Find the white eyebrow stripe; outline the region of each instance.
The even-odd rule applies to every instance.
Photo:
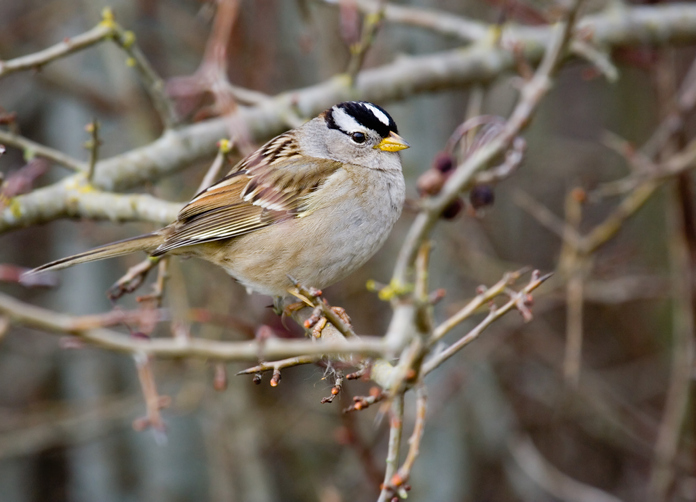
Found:
[[[349,133],[358,130],[364,130],[364,126],[361,126],[352,116],[347,113],[341,108],[334,106],[332,115],[335,123],[343,132]]]
[[[373,114],[377,119],[381,121],[384,125],[389,126],[390,124],[389,117],[383,112],[379,109],[372,105],[368,103],[364,103],[364,107],[365,105]]]

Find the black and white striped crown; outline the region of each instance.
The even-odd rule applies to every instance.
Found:
[[[333,129],[337,129],[347,134],[362,128],[367,128],[375,131],[383,138],[389,137],[390,132],[398,133],[397,127],[391,116],[382,108],[372,103],[357,101],[349,101],[335,105],[327,111],[325,116],[328,127]]]

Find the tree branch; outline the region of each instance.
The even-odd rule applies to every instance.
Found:
[[[401,99],[407,96],[440,89],[455,88],[475,82],[488,81],[514,68],[514,58],[511,52],[488,43],[481,43],[468,48],[422,56],[403,57],[392,63],[376,68],[362,71],[358,76],[355,89],[351,89],[346,79],[340,76],[310,87],[286,92],[252,107],[240,107],[233,115],[214,119],[167,132],[152,143],[100,162],[96,166],[94,187],[109,191],[125,190],[184,169],[196,161],[214,154],[216,142],[226,136],[231,121],[243,124],[255,140],[281,133],[286,126],[285,118],[291,110],[307,118],[342,100],[359,98],[379,102]],[[672,4],[656,6],[627,8],[620,17],[606,13],[586,18],[579,25],[591,35],[590,43],[607,48],[696,41],[696,5]],[[68,196],[61,186],[64,182],[41,189],[14,199],[12,207],[0,212],[0,233],[67,216]],[[531,62],[538,61],[543,55],[543,42],[551,33],[550,27],[526,28],[522,39],[525,57]],[[490,148],[466,164],[474,169],[493,154],[497,148]],[[448,191],[440,196],[434,210],[452,195]],[[38,208],[50,200],[47,209]],[[91,218],[89,213],[78,216]]]

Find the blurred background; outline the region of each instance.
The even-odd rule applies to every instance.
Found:
[[[494,187],[495,203],[474,211],[470,204],[455,218],[442,222],[435,231],[431,287],[448,291],[434,314],[441,321],[475,295],[477,285],[497,283],[503,272],[529,266],[557,274],[535,294],[534,320],[526,325],[516,312],[493,325],[480,340],[430,374],[427,428],[412,478],[411,501],[460,501],[649,500],[647,486],[665,468],[670,481],[662,494],[665,500],[696,500],[694,425],[689,383],[679,389],[674,360],[693,336],[690,301],[678,292],[685,268],[678,186],[691,188],[691,177],[664,183],[610,241],[574,270],[560,270],[563,241],[538,220],[543,205],[563,222],[567,208],[582,205],[581,232],[589,231],[606,219],[620,199],[591,197],[601,185],[630,174],[626,160],[606,143],[609,132],[639,147],[654,131],[694,56],[693,45],[674,48],[627,47],[612,54],[620,77],[612,84],[585,62],[567,63],[524,137],[528,147],[523,165],[513,176]],[[93,348],[65,349],[59,336],[12,326],[0,343],[0,498],[1,502],[222,501],[375,501],[383,474],[388,424],[374,409],[341,415],[353,395],[368,393],[369,383],[349,383],[339,402],[319,404],[332,386],[318,366],[286,369],[280,387],[254,386],[248,376],[232,376],[248,365],[230,364],[227,390],[213,390],[213,363],[195,360],[153,362],[159,393],[170,396],[173,404],[163,412],[167,434],[133,430],[132,422],[146,412],[133,358]],[[0,111],[16,113],[15,127],[27,138],[87,160],[85,125],[95,118],[101,123],[102,157],[117,155],[157,139],[161,126],[136,74],[113,44],[102,44],[53,63],[38,72],[22,72],[0,79]],[[318,83],[346,70],[350,54],[346,43],[360,18],[353,9],[311,0],[241,0],[228,43],[227,73],[232,84],[269,95]],[[108,4],[170,87],[190,122],[219,114],[208,95],[186,95],[186,78],[200,66],[216,13],[215,3],[198,0],[114,0]],[[402,155],[409,196],[417,200],[416,182],[473,105],[483,114],[507,116],[517,97],[514,75],[503,75],[492,81],[379,103],[391,113],[411,148]],[[0,2],[0,58],[9,59],[33,52],[96,26],[107,3],[100,0],[11,0]],[[233,317],[247,326],[271,325],[278,336],[299,336],[298,328],[283,326],[267,307],[271,300],[245,291],[214,267],[197,260],[172,260],[166,305],[174,309],[199,308]],[[152,230],[152,225],[65,220],[0,235],[0,263],[31,267],[104,243]],[[28,289],[10,282],[0,283],[1,291],[30,303],[71,314],[101,313],[113,309],[105,290],[142,256],[132,256],[60,271],[56,289]],[[332,304],[346,307],[358,334],[382,335],[392,310],[364,287],[369,278],[388,283],[397,252],[415,213],[407,208],[385,247],[362,269],[324,293]],[[484,21],[536,24],[551,16],[553,4],[534,0],[416,0],[400,2]],[[425,54],[461,46],[463,41],[424,29],[385,22],[363,66],[383,65],[403,54]],[[138,190],[172,201],[187,201],[197,189],[213,157]],[[565,357],[567,332],[579,326],[584,336],[579,379],[569,378]],[[190,325],[193,336],[225,340],[243,340],[250,333],[208,323]],[[19,150],[10,148],[0,159],[0,171],[7,177],[27,164]],[[568,305],[573,274],[582,276],[582,325]],[[666,467],[656,461],[655,441],[672,431],[675,449]],[[47,185],[70,173],[47,163],[35,186]],[[413,422],[412,395],[407,395],[406,435]],[[133,294],[117,302],[124,310],[137,306]],[[681,406],[670,408],[668,396],[681,390]],[[474,324],[463,324],[447,340],[460,338]],[[667,426],[666,409],[679,415]],[[683,140],[690,141],[693,127],[686,127]],[[167,324],[154,333],[168,336]],[[597,1],[588,10],[606,7]]]

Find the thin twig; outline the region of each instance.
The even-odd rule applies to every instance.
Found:
[[[133,32],[125,30],[116,22],[111,9],[105,8],[102,14],[103,18],[100,25],[109,27],[112,31],[112,39],[129,57],[127,63],[138,71],[148,94],[166,130],[170,129],[178,125],[179,121],[172,102],[166,94],[164,82],[155,71],[136,43],[136,39]]]
[[[348,66],[347,73],[352,86],[362,66],[367,53],[374,42],[381,26],[387,4],[387,0],[379,0],[375,10],[365,15],[363,27],[360,39],[356,44],[350,47],[351,55]]]
[[[682,429],[688,415],[691,390],[693,385],[694,352],[695,323],[693,280],[696,269],[689,252],[687,239],[688,231],[685,227],[693,214],[678,214],[680,210],[675,203],[667,204],[671,214],[668,218],[671,227],[669,247],[672,288],[672,327],[671,373],[664,408],[655,442],[653,458],[648,486],[649,500],[664,500],[674,476],[674,459],[678,452]],[[691,207],[690,200],[686,204]]]
[[[48,48],[28,55],[5,61],[0,61],[0,78],[14,72],[33,69],[38,69],[42,66],[58,59],[96,44],[104,40],[112,35],[113,31],[112,27],[101,23],[85,33],[64,39],[63,41]]]
[[[567,227],[566,223],[560,218],[526,192],[518,189],[513,194],[513,199],[516,204],[532,216],[543,226],[554,233],[558,237],[563,240],[567,240],[577,247],[581,238],[576,229]]]
[[[218,142],[218,152],[214,160],[200,184],[196,193],[198,193],[209,187],[218,179],[219,179],[221,170],[224,165],[227,156],[233,147],[233,143],[231,140],[223,139]]]
[[[580,198],[576,194],[576,190],[572,190],[566,195],[565,210],[566,216],[565,227],[566,231],[563,237],[564,246],[561,252],[560,267],[567,277],[566,290],[566,343],[563,371],[565,382],[576,388],[579,381],[582,354],[583,328],[584,289],[586,262],[586,255],[582,254],[575,241],[570,237],[578,234],[582,216],[582,207]]]
[[[237,375],[243,375],[261,373],[268,371],[279,371],[285,368],[302,365],[315,363],[323,358],[320,354],[314,356],[299,356],[280,360],[264,362],[257,365],[238,372]]]
[[[436,343],[440,340],[449,332],[465,320],[475,313],[482,307],[498,296],[504,293],[510,285],[514,283],[521,275],[521,271],[506,273],[504,277],[494,285],[489,288],[485,288],[475,297],[456,313],[436,327],[428,344],[432,345]]]
[[[169,397],[159,395],[156,385],[150,358],[144,354],[134,354],[134,359],[136,364],[138,376],[146,405],[146,416],[135,420],[133,423],[134,430],[141,431],[147,428],[151,428],[155,434],[156,441],[161,444],[166,443],[165,429],[165,425],[161,415],[160,410],[169,406],[171,402]]]
[[[4,145],[18,148],[23,150],[26,157],[37,156],[45,158],[79,173],[85,173],[89,170],[87,164],[59,151],[45,146],[13,133],[0,130],[0,140]]]
[[[486,317],[463,337],[442,351],[438,353],[423,363],[422,370],[422,375],[425,376],[470,343],[477,339],[480,334],[494,322],[511,310],[516,309],[521,310],[524,314],[524,308],[529,299],[529,294],[537,288],[552,275],[547,273],[547,275],[533,278],[527,286],[518,292],[511,295],[510,300],[502,306],[492,309]]]
[[[414,426],[412,434],[409,440],[409,449],[403,463],[394,476],[390,479],[390,487],[395,493],[404,488],[410,477],[411,471],[420,452],[421,441],[425,430],[425,423],[427,408],[427,392],[424,384],[420,383],[416,388],[416,413]]]
[[[490,32],[489,27],[484,23],[474,21],[448,13],[432,10],[399,5],[392,3],[387,5],[384,14],[386,21],[410,25],[428,29],[445,35],[454,36],[466,41],[475,41],[487,36]],[[374,12],[382,4],[381,0],[355,0],[357,7],[367,15]],[[328,4],[338,5],[341,0],[324,0]]]
[[[527,476],[555,497],[561,500],[580,502],[621,502],[621,500],[599,489],[580,482],[564,474],[546,460],[535,446],[528,436],[520,436],[508,440],[508,447],[517,464]]]
[[[142,284],[150,270],[158,264],[159,258],[148,257],[141,262],[129,268],[126,273],[122,277],[118,279],[116,283],[109,288],[107,295],[113,302],[127,293],[131,293],[137,289]]]
[[[386,469],[382,487],[378,502],[387,502],[393,493],[390,487],[390,483],[397,470],[399,463],[401,440],[403,427],[404,407],[404,398],[402,393],[393,398],[391,406],[390,417],[390,427],[388,449],[386,460]]]
[[[85,148],[89,150],[89,155],[87,175],[87,181],[91,182],[98,159],[99,148],[100,144],[99,132],[100,124],[95,118],[91,123],[87,125],[86,130],[91,134],[91,139],[85,144]]]
[[[0,77],[18,71],[32,69],[37,69],[44,65],[73,53],[109,39],[113,40],[129,57],[128,63],[136,68],[139,72],[154,106],[163,122],[165,129],[169,129],[179,123],[172,104],[164,92],[164,82],[156,73],[135,42],[135,35],[131,32],[125,30],[115,22],[113,12],[107,8],[102,12],[102,21],[95,27],[85,33],[68,38],[53,46],[32,54],[7,61],[0,61]]]

